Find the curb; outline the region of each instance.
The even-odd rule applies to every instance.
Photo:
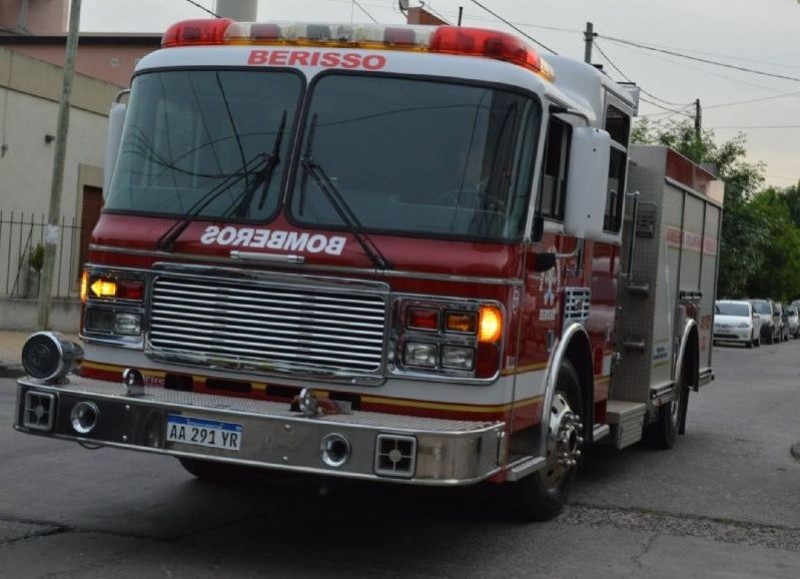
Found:
[[[0,378],[18,378],[25,375],[25,372],[22,366],[18,364],[13,364],[11,365],[0,362]]]

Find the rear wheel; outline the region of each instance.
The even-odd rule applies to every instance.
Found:
[[[516,513],[527,520],[540,521],[548,520],[556,516],[562,509],[571,488],[580,459],[583,442],[581,417],[583,413],[583,405],[578,374],[573,365],[565,359],[560,366],[549,414],[549,425],[547,443],[546,466],[535,473],[515,483],[511,483],[514,502],[513,507]]]
[[[650,424],[645,428],[644,439],[649,446],[660,449],[668,449],[673,447],[676,441],[679,427],[683,420],[687,405],[685,399],[688,395],[688,391],[681,378],[676,385],[676,395],[673,400],[658,407],[656,421]]]

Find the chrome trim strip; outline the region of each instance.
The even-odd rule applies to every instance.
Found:
[[[673,380],[677,383],[682,373],[685,354],[688,341],[692,328],[696,328],[697,324],[695,320],[690,317],[686,322],[683,330],[677,358],[674,368]],[[694,376],[694,386],[699,387],[699,376]],[[690,385],[684,383],[683,387],[689,387]]]
[[[314,265],[306,262],[302,264],[298,263],[275,263],[270,265],[327,273],[340,273],[354,275],[373,275],[394,278],[402,278],[459,283],[469,283],[485,285],[518,286],[524,286],[524,281],[520,279],[443,274],[439,274],[402,270],[383,270],[377,271],[372,268],[365,268],[322,265]],[[150,250],[137,250],[104,245],[90,244],[90,250],[95,251],[164,259],[190,261],[213,264],[231,264],[233,259],[210,256],[182,253],[172,253]]]

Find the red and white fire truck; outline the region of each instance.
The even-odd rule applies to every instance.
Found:
[[[223,479],[248,467],[420,485],[454,486],[489,481],[506,485],[517,511],[534,520],[553,517],[563,505],[586,444],[608,443],[619,449],[644,440],[669,448],[684,429],[689,392],[711,379],[711,334],[722,201],[721,184],[713,175],[665,147],[631,147],[629,129],[638,104],[636,87],[616,84],[592,66],[563,57],[544,57],[507,32],[470,28],[291,23],[246,23],[217,19],[183,21],[166,31],[161,49],[140,60],[127,103],[113,106],[110,123],[105,208],[93,236],[83,275],[81,334],[86,351],[52,333],[36,333],[26,344],[22,355],[30,375],[20,380],[15,428],[20,432],[172,456],[197,477]],[[67,374],[83,358],[79,375]]]

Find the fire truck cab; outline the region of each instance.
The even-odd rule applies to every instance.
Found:
[[[25,433],[173,456],[198,477],[224,479],[243,467],[422,485],[453,486],[488,481],[507,485],[517,512],[535,520],[553,517],[563,505],[586,444],[609,443],[620,449],[644,439],[669,448],[685,424],[689,391],[711,378],[710,349],[721,208],[720,184],[714,176],[663,147],[630,147],[631,120],[638,109],[636,87],[619,85],[591,66],[563,57],[542,57],[522,40],[506,32],[469,28],[290,23],[246,23],[220,19],[182,21],[165,32],[162,49],[141,59],[126,103],[116,103],[110,117],[105,208],[94,231],[82,282],[81,347],[47,331],[33,335],[22,353],[29,376],[20,379],[15,427]]]

